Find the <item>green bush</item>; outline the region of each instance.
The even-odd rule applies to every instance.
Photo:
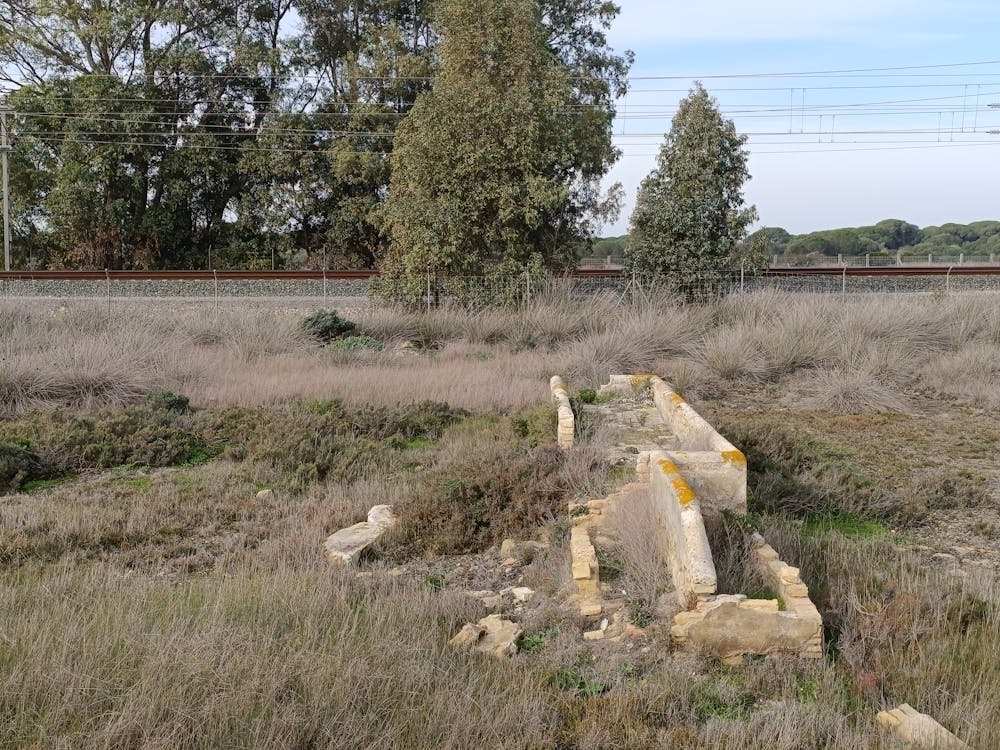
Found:
[[[106,468],[126,464],[153,466],[166,466],[202,460],[207,457],[206,449],[195,433],[191,417],[160,406],[141,404],[118,409],[103,409],[90,416],[72,416],[61,410],[36,413],[21,420],[5,423],[0,431],[0,439],[22,445],[38,460],[24,464],[24,454],[10,454],[12,466],[19,465],[25,472],[20,481],[58,476],[95,468]]]
[[[342,352],[353,352],[361,350],[381,351],[384,347],[383,343],[377,339],[368,335],[363,334],[343,337],[334,341],[330,344],[330,348],[335,351]]]
[[[324,343],[328,343],[349,334],[355,330],[356,326],[353,322],[341,318],[335,310],[319,310],[305,317],[300,324],[303,331],[309,336]]]
[[[166,389],[155,389],[146,395],[146,402],[151,408],[180,413],[184,413],[188,412],[190,408],[189,399],[185,396],[174,393]]]
[[[12,443],[0,443],[0,491],[7,492],[13,492],[19,490],[27,479],[39,477],[41,466],[38,457],[25,447]]]

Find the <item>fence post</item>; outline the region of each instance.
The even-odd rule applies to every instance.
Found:
[[[843,255],[842,253],[838,253],[837,258],[837,264],[839,265],[843,265]]]
[[[324,265],[323,272],[323,294],[324,308],[326,307],[327,299],[327,277],[326,268]]]
[[[959,263],[960,265],[964,264],[964,252],[962,253],[960,253],[959,259]]]
[[[431,309],[431,272],[428,268],[426,278],[426,302],[427,312],[429,313]]]
[[[928,253],[928,263],[929,265],[933,263],[933,255],[932,253]]]
[[[109,269],[105,267],[107,293],[108,315],[110,321],[111,312],[112,298],[111,283]]]
[[[995,253],[990,252],[989,261],[990,263],[994,263],[995,261]]]
[[[865,267],[870,267],[870,253],[866,253],[865,258]]]

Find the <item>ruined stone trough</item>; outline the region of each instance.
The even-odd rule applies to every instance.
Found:
[[[780,560],[778,553],[758,535],[754,535],[748,563],[778,598],[757,600],[740,593],[720,594],[708,530],[727,512],[745,515],[747,466],[744,455],[718,432],[658,376],[614,375],[598,393],[610,402],[597,408],[612,426],[611,450],[635,457],[636,479],[608,498],[570,507],[572,574],[577,589],[581,616],[597,616],[612,609],[603,599],[596,542],[602,540],[605,513],[612,507],[619,513],[628,513],[630,504],[644,502],[653,509],[654,523],[640,532],[650,534],[666,560],[681,611],[674,616],[671,634],[679,645],[693,647],[732,664],[748,654],[788,653],[811,659],[822,656],[822,619],[796,569]],[[566,388],[561,378],[553,377],[550,386],[559,407],[559,445],[571,447],[573,438],[566,436],[566,427],[572,424]],[[628,400],[621,407],[615,404],[616,395]]]

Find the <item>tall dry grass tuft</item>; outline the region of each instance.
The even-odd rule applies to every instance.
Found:
[[[622,578],[614,585],[627,591],[629,597],[642,602],[648,607],[654,606],[662,595],[673,591],[670,563],[665,551],[668,547],[663,537],[662,522],[655,508],[650,492],[637,492],[629,495],[626,501],[611,504],[608,509],[608,527],[615,541],[614,555],[622,567]]]
[[[940,355],[926,362],[919,370],[920,383],[940,394],[960,398],[985,408],[997,408],[1000,404],[1000,345],[984,342],[978,342],[964,346],[956,351]]]
[[[759,347],[753,330],[745,326],[719,328],[704,337],[694,355],[699,362],[721,379],[732,381],[736,380],[757,381],[766,378],[769,373],[768,364]]]
[[[832,332],[833,317],[831,306],[822,299],[793,300],[776,315],[754,328],[756,343],[769,371],[777,375],[792,373],[800,369],[821,366],[831,361],[835,356],[837,341]]]
[[[880,382],[877,374],[863,370],[824,369],[814,370],[799,380],[797,385],[791,387],[785,402],[794,408],[809,411],[823,411],[838,414],[909,412],[911,408],[907,400],[892,388]]]

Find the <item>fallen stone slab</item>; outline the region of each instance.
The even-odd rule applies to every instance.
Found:
[[[875,719],[879,724],[889,729],[895,736],[917,748],[928,750],[968,750],[968,745],[945,728],[929,715],[918,712],[908,704],[904,703],[897,708],[880,712]]]
[[[514,599],[519,602],[528,602],[534,597],[535,591],[528,587],[516,587],[511,590],[511,593]]]
[[[373,507],[368,514],[367,520],[338,531],[328,537],[324,544],[326,558],[332,565],[356,565],[362,553],[388,530],[398,522],[389,505],[379,505]]]
[[[549,547],[548,543],[531,540],[524,540],[504,539],[500,548],[500,556],[505,559],[510,558],[515,558],[524,559],[532,557],[537,553],[546,549]]]
[[[745,654],[765,655],[775,653],[801,654],[804,646],[815,638],[820,627],[817,623],[797,616],[793,613],[779,611],[777,600],[749,600],[741,595],[721,595],[713,599],[700,602],[695,610],[682,612],[675,616],[671,634],[679,645],[689,644],[705,654],[730,663],[740,662]]]
[[[458,650],[473,651],[499,657],[510,657],[517,653],[517,642],[524,631],[518,624],[494,614],[481,619],[476,623],[467,623],[448,643]]]

